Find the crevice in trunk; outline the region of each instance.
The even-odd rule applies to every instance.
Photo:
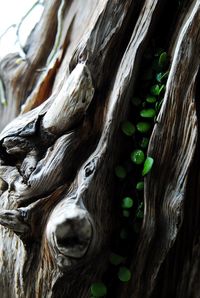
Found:
[[[137,176],[133,178],[134,174],[131,175],[130,181],[125,183],[118,181],[116,183],[116,191],[114,192],[115,202],[116,206],[113,206],[117,221],[117,225],[115,228],[115,232],[111,241],[111,250],[123,257],[127,261],[121,263],[128,266],[134,257],[137,245],[136,244],[139,238],[139,230],[142,223],[139,219],[135,221],[134,225],[126,224],[126,219],[124,220],[121,214],[122,210],[121,206],[123,197],[133,197],[134,203],[138,205],[142,202],[141,197],[141,192],[137,194],[132,193],[133,190],[127,190],[130,184],[132,189],[134,185],[140,179]],[[157,18],[148,41],[146,43],[146,49],[141,60],[140,66],[138,70],[138,74],[136,77],[134,95],[132,95],[132,99],[140,93],[141,86],[145,84],[144,73],[147,77],[147,70],[151,69],[151,64],[153,60],[153,57],[157,50],[162,49],[167,50],[171,45],[169,27],[172,30],[174,23],[177,22],[177,18],[179,13],[178,3],[167,3],[160,9],[159,18]],[[122,137],[122,133],[120,133],[119,140],[119,144],[121,144],[117,164],[124,165],[127,171],[127,176],[130,176],[133,166],[130,165],[130,154],[133,149],[134,143],[138,143],[137,137],[134,136],[128,140],[126,136]],[[109,268],[106,273],[104,278],[109,290],[108,293],[108,297],[122,297],[121,294],[122,285],[117,277],[117,269],[111,265],[108,265]],[[136,119],[141,120],[141,117],[138,117],[139,110],[131,104],[128,110],[126,120],[131,121]],[[127,240],[121,242],[121,246],[116,240],[119,236],[120,232],[119,227],[126,227],[127,234],[132,235],[132,237],[128,236]],[[137,209],[134,205],[134,213],[136,214]],[[149,87],[152,84],[150,79]],[[148,56],[152,57],[148,61]],[[173,7],[173,15],[171,12]],[[130,216],[133,216],[132,211]],[[153,79],[152,82],[156,83]],[[137,198],[138,195],[141,198]],[[149,135],[148,133],[145,137]],[[127,255],[127,250],[129,251]],[[131,101],[130,97],[129,101]]]

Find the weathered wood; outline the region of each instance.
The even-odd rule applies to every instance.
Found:
[[[0,134],[0,238],[0,290],[2,298],[29,297],[76,297],[85,298],[90,296],[90,284],[101,279],[107,274],[112,235],[118,226],[118,214],[116,210],[114,168],[122,148],[119,130],[122,121],[127,117],[130,101],[135,91],[143,54],[160,21],[159,17],[167,8],[167,2],[154,0],[138,1],[129,0],[73,1],[51,1],[46,1],[43,16],[29,37],[25,49],[27,58],[16,64],[19,54],[9,55],[0,62],[0,72],[9,106],[0,110],[0,127],[7,125]],[[198,297],[200,293],[198,283],[199,257],[195,259],[199,246],[199,232],[192,233],[193,224],[190,225],[191,245],[183,266],[182,280],[174,274],[174,286],[170,285],[170,263],[169,254],[173,254],[174,262],[181,262],[177,255],[183,242],[181,235],[186,235],[186,224],[192,216],[192,211],[188,212],[186,206],[193,210],[194,206],[198,206],[196,193],[192,192],[193,206],[189,207],[189,185],[194,185],[199,191],[195,181],[199,179],[199,171],[194,161],[199,152],[199,106],[198,102],[200,34],[200,0],[186,1],[187,11],[181,10],[177,12],[175,35],[169,37],[168,43],[171,56],[170,69],[163,104],[152,133],[147,153],[156,160],[152,171],[145,179],[144,201],[145,205],[144,219],[137,244],[131,256],[129,256],[132,275],[131,280],[123,286],[119,284],[115,285],[117,297],[137,298],[152,297],[167,297],[168,293],[175,297]],[[196,216],[199,221],[199,214],[196,210]],[[164,290],[160,291],[161,283]],[[177,282],[180,291],[175,286]],[[185,285],[188,277],[189,284]]]
[[[189,18],[184,21],[179,33],[168,81],[163,105],[154,128],[148,150],[150,156],[156,157],[156,163],[150,177],[147,178],[145,190],[145,197],[146,203],[145,214],[136,263],[132,268],[137,268],[135,271],[132,289],[133,294],[137,297],[150,297],[156,278],[159,269],[165,257],[175,240],[182,223],[184,209],[183,202],[185,197],[189,168],[194,155],[197,141],[197,116],[195,106],[195,97],[196,79],[199,66],[199,57],[198,53],[200,48],[199,28],[195,25],[199,21],[200,13],[200,7],[198,1],[193,9]],[[139,282],[142,278],[144,283]],[[179,120],[184,118],[184,122]]]

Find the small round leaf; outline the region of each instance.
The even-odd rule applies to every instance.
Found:
[[[151,128],[151,127],[150,123],[144,122],[138,122],[136,126],[138,131],[142,133],[144,133],[148,132]]]
[[[141,150],[134,150],[131,154],[131,159],[135,164],[139,165],[143,163],[145,158],[144,152]]]
[[[154,118],[156,115],[156,111],[153,109],[145,109],[140,112],[140,116],[144,118]]]
[[[133,199],[129,197],[125,197],[122,201],[122,208],[124,208],[128,209],[132,207],[133,205]]]
[[[110,263],[113,265],[117,266],[121,264],[125,259],[125,258],[117,254],[113,253],[111,253],[109,259]]]
[[[131,273],[129,269],[127,267],[123,266],[124,267],[120,267],[118,273],[118,277],[120,281],[124,282],[128,282],[131,278]]]
[[[124,167],[122,166],[116,166],[115,169],[115,174],[118,178],[123,179],[126,177],[126,171]]]
[[[144,189],[144,182],[140,181],[142,182],[138,182],[136,185],[136,189],[139,190],[139,191]]]
[[[91,294],[95,297],[102,297],[106,295],[107,293],[107,289],[105,285],[103,284],[105,283],[99,282],[95,282],[97,283],[93,283],[91,286]]]
[[[155,103],[157,99],[155,98],[157,97],[152,96],[148,96],[146,99],[147,102],[150,103]]]
[[[158,63],[161,68],[165,67],[168,61],[167,53],[166,52],[162,52],[159,57],[159,59]]]
[[[135,129],[136,130],[134,125],[130,122],[128,121],[124,121],[122,124],[121,128],[124,134],[128,136],[131,136],[135,133]]]

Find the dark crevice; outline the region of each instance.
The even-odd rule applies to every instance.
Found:
[[[171,44],[171,36],[175,26],[179,19],[180,13],[183,7],[180,6],[180,1],[168,2],[162,2],[162,4],[157,14],[158,15],[151,30],[150,40],[146,41],[145,52],[141,60],[139,67],[133,96],[136,95],[145,96],[145,83],[142,76],[147,75],[146,69],[147,70],[152,62],[152,58],[157,50],[163,49],[167,52]],[[121,248],[118,247],[117,252],[115,246],[115,251],[123,256],[125,251],[129,250],[129,255],[124,264],[130,267],[130,262],[134,257],[138,235],[138,234],[142,221],[141,218],[137,225],[134,226],[134,231],[129,227],[126,234],[131,234],[131,238],[128,236],[127,240],[123,241],[123,244]],[[124,164],[127,170],[127,176],[130,176],[132,169],[129,159],[130,159],[130,153],[138,139],[134,137],[129,140],[131,141],[126,141],[124,137],[119,138],[120,150],[118,164]],[[123,286],[116,277],[116,269],[112,268],[108,270],[108,271],[105,277],[106,282],[109,286],[109,290],[108,297],[121,297],[120,290]],[[132,194],[134,182],[133,175],[129,179],[129,184],[131,185],[131,189],[129,189],[127,184],[121,186],[117,181],[116,185],[115,204],[116,202],[116,197],[121,198],[130,195],[126,194]],[[119,208],[116,215],[118,224],[116,227],[116,233],[113,237],[111,251],[114,245],[120,245],[116,243],[116,236],[119,235],[118,227],[120,223],[121,201],[118,200]],[[131,107],[128,116],[128,120],[133,121],[130,119],[137,119],[136,108],[134,111]],[[135,194],[129,196],[134,198],[134,204],[137,204],[138,199]],[[143,290],[146,294],[146,289]],[[149,137],[148,133],[146,137]],[[126,219],[122,220],[126,222]],[[183,1],[182,4],[186,2]],[[140,172],[139,166],[138,168]]]
[[[143,5],[144,1],[134,0],[129,10],[121,28],[118,34],[118,38],[115,37],[109,46],[109,49],[106,55],[101,71],[104,75],[98,76],[102,79],[98,83],[97,89],[95,85],[95,93],[94,98],[91,103],[87,112],[87,115],[91,120],[94,124],[94,127],[98,127],[99,135],[101,135],[105,118],[106,113],[105,112],[107,104],[114,80],[123,56],[125,52],[129,42],[135,25],[137,21]],[[93,65],[88,67],[91,69],[91,73],[95,75],[97,70],[92,68],[96,67],[97,61],[92,61]],[[96,79],[98,80],[98,78],[93,78],[93,80]],[[97,84],[96,80],[94,83]],[[100,57],[97,58],[100,59]]]

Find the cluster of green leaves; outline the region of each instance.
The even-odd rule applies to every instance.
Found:
[[[168,60],[167,53],[160,48],[154,55],[147,58],[151,60],[151,62],[148,67],[142,75],[139,84],[143,84],[144,88],[138,88],[138,94],[132,98],[132,103],[133,107],[136,112],[135,117],[122,122],[121,129],[125,136],[133,139],[134,148],[130,155],[130,161],[132,161],[135,166],[134,171],[136,171],[139,181],[137,181],[135,186],[136,192],[143,190],[144,186],[143,177],[147,175],[151,170],[154,163],[154,159],[146,153],[151,133],[163,100],[168,72]],[[127,209],[131,208],[134,204],[133,198],[129,197],[124,197],[122,206],[124,216],[128,218],[128,213]],[[115,171],[116,176],[121,180],[126,179],[128,174],[125,166],[122,164],[116,166]],[[141,218],[142,216],[142,212],[143,202],[138,202],[135,216]]]
[[[128,251],[126,248],[134,234],[130,238],[130,230],[137,234],[143,219],[144,213],[143,193],[144,187],[144,176],[148,175],[152,168],[154,163],[153,157],[147,155],[147,150],[151,133],[156,120],[157,115],[161,106],[165,90],[166,81],[168,76],[168,59],[167,54],[164,50],[159,50],[149,58],[151,62],[142,74],[139,83],[144,88],[138,88],[138,94],[132,98],[132,104],[130,118],[125,121],[121,124],[121,130],[126,140],[126,137],[131,145],[128,152],[122,152],[125,156],[121,163],[115,167],[115,176],[119,179],[124,195],[120,197],[121,205],[121,229],[118,234],[120,239],[118,250],[114,248],[110,255],[109,260],[110,264],[115,268],[116,277],[120,282],[127,283],[131,278],[131,272],[128,265]],[[91,284],[91,293],[92,297],[105,297],[107,293],[107,286],[101,281]]]

